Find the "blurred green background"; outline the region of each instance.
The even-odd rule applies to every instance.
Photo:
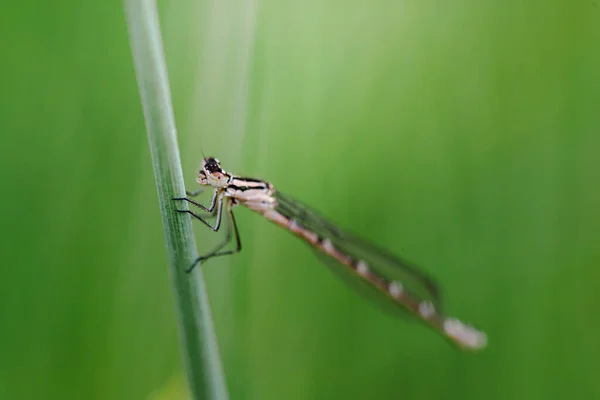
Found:
[[[391,317],[346,288],[299,241],[247,210],[236,210],[244,247],[242,254],[209,262],[204,268],[231,399],[600,399],[600,76],[600,9],[597,1],[418,2],[414,1],[265,1],[161,2],[160,9],[186,181],[191,189],[203,152],[216,156],[233,172],[267,179],[345,227],[417,263],[443,283],[447,311],[487,331],[490,346],[480,354],[461,353],[420,324]],[[132,64],[122,2],[63,1],[7,3],[0,5],[0,180],[4,191],[0,199],[0,399],[186,399],[173,299],[142,112]],[[200,252],[215,234],[196,224]]]

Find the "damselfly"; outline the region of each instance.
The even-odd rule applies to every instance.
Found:
[[[271,183],[258,179],[239,177],[224,171],[217,159],[210,157],[204,159],[197,178],[199,185],[212,187],[214,191],[210,205],[206,207],[190,198],[174,198],[190,203],[209,214],[201,215],[189,210],[177,210],[178,212],[187,213],[199,220],[214,231],[219,231],[224,212],[228,218],[225,240],[204,256],[199,257],[187,271],[191,271],[199,262],[215,257],[237,253],[241,250],[240,238],[232,208],[237,205],[243,205],[305,240],[329,266],[340,275],[369,291],[382,302],[401,308],[420,319],[461,348],[473,350],[484,348],[488,340],[485,334],[457,319],[444,316],[442,312],[439,291],[433,280],[405,261],[338,228],[314,211],[276,190]],[[233,238],[236,248],[229,250],[222,250]],[[217,217],[213,225],[206,221],[210,217]],[[201,191],[187,194],[192,198]]]

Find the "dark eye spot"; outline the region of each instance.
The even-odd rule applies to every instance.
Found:
[[[214,163],[210,163],[205,165],[205,169],[209,172],[211,173],[222,172],[220,167],[218,164]]]
[[[204,169],[210,173],[223,172],[217,159],[210,157],[205,159],[204,164]]]

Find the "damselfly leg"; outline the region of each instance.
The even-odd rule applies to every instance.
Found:
[[[230,223],[228,224],[225,239],[210,252],[202,256],[198,257],[190,267],[185,272],[190,273],[199,262],[208,260],[215,257],[235,254],[241,251],[241,242],[235,218],[233,213],[230,207],[227,207],[227,211],[229,218]],[[224,247],[231,242],[232,236],[232,231],[234,240],[235,238],[236,247],[230,250],[220,251]]]
[[[190,210],[175,210],[178,212],[189,214],[200,221],[214,231],[219,231],[221,225],[223,210],[224,207],[229,219],[227,226],[225,239],[209,252],[202,256],[198,257],[190,267],[186,269],[186,273],[190,273],[198,263],[215,257],[234,254],[241,251],[241,243],[237,226],[234,215],[231,209],[231,199],[220,196],[219,197],[216,190],[210,207],[207,208],[196,202],[187,198],[176,198],[172,200],[184,200],[202,209],[210,212],[209,216],[214,216],[216,211],[217,219],[214,226],[210,225],[203,217]],[[231,242],[232,237],[235,238],[236,245],[235,249],[222,251],[220,250]]]
[[[205,191],[205,189],[201,188],[197,190],[192,192],[186,190],[186,195],[190,197],[196,197]]]
[[[214,191],[212,196],[211,203],[209,207],[207,207],[189,198],[184,197],[180,198],[174,198],[171,200],[177,200],[186,201],[200,208],[204,211],[211,213],[211,215],[214,215],[215,206],[217,201],[218,193],[218,191]],[[193,197],[194,197],[201,193],[202,191],[191,192],[191,193],[186,191],[187,194],[192,196]],[[177,210],[175,211],[179,211],[181,210]]]

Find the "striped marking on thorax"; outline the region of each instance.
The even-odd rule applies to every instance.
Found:
[[[270,183],[260,180],[248,178],[232,177],[227,186],[228,191],[229,190],[244,192],[254,190],[259,191],[263,191],[267,193],[272,193],[272,186]]]

